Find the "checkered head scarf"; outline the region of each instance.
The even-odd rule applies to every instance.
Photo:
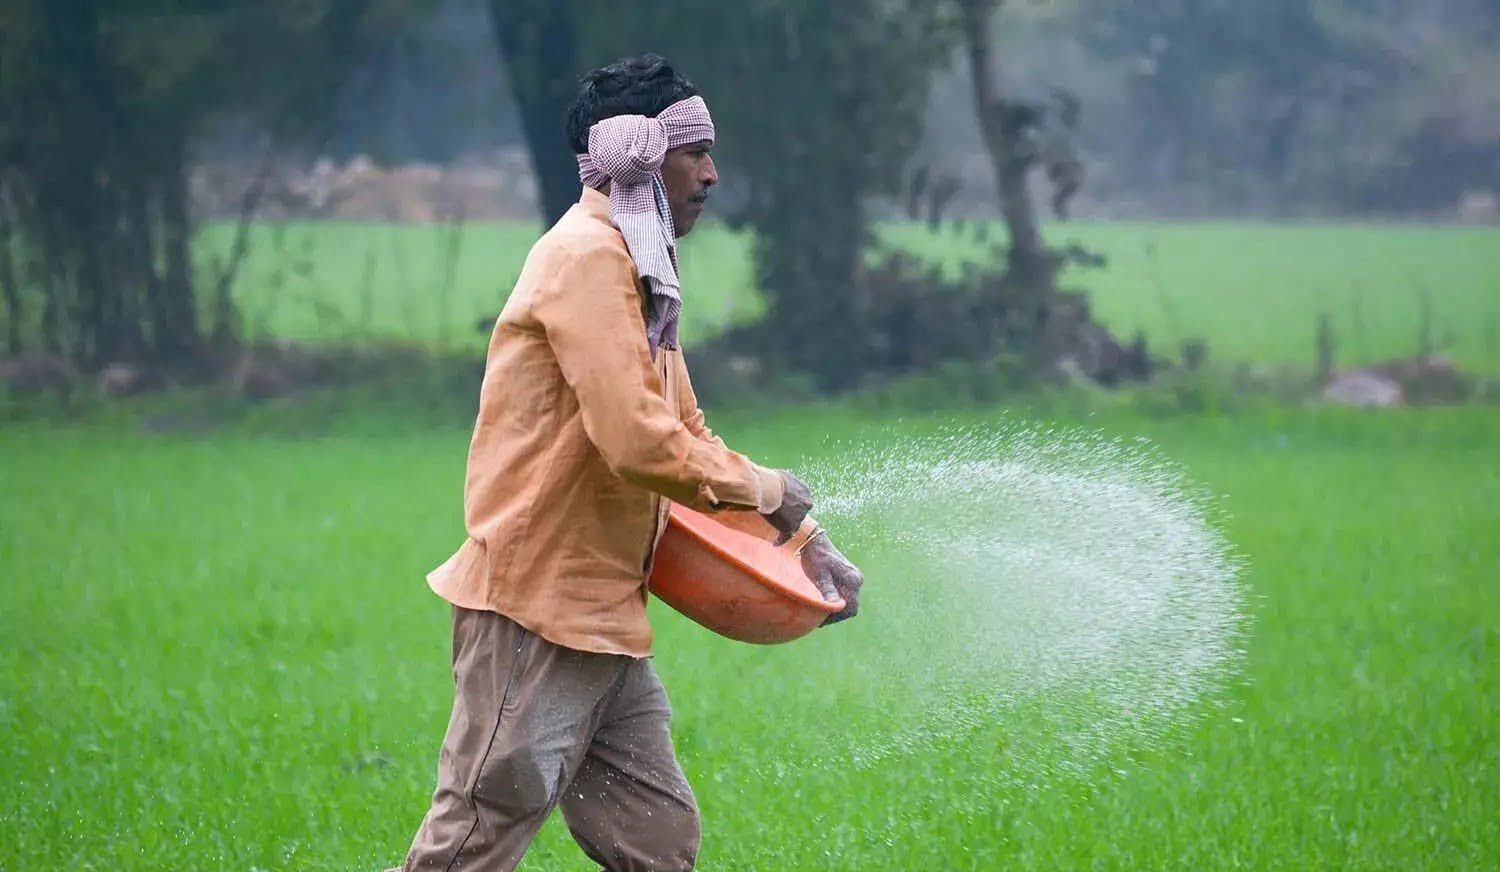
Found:
[[[703,98],[695,96],[670,105],[657,116],[624,115],[607,118],[590,127],[587,153],[577,156],[582,184],[600,190],[608,183],[612,223],[621,231],[640,277],[647,282],[650,298],[647,332],[653,356],[659,347],[676,348],[681,302],[674,227],[660,170],[667,150],[699,142],[714,140],[714,125]]]

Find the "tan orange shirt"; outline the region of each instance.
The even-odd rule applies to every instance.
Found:
[[[434,592],[458,606],[496,611],[555,643],[576,650],[648,656],[653,636],[646,615],[646,580],[671,500],[713,514],[730,525],[771,538],[775,533],[761,515],[780,507],[784,487],[780,476],[728,448],[705,427],[680,351],[662,348],[653,361],[646,338],[644,293],[621,234],[610,223],[608,197],[586,188],[581,199],[533,248],[493,331],[468,460],[464,499],[468,539],[451,558],[427,577]]]

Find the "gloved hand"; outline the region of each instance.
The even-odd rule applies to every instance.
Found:
[[[778,471],[784,483],[785,489],[782,504],[778,509],[764,516],[767,520],[780,534],[775,544],[779,546],[786,543],[798,529],[812,508],[812,497],[808,486],[790,472],[783,470]]]
[[[826,535],[820,535],[808,543],[801,554],[802,567],[807,576],[816,584],[826,601],[842,598],[845,603],[845,608],[829,617],[822,626],[827,626],[853,617],[858,613],[860,592],[863,582],[862,574],[829,540]]]

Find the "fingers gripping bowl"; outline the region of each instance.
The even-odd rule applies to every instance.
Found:
[[[777,547],[753,536],[725,527],[705,515],[673,504],[666,530],[658,547],[649,585],[651,592],[674,609],[716,633],[745,643],[770,644],[788,642],[806,635],[844,607],[843,600],[825,601],[814,583],[804,573],[801,562],[790,545]]]

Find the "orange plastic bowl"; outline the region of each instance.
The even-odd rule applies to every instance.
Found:
[[[825,602],[814,583],[805,574],[791,546],[777,547],[753,536],[730,529],[701,514],[675,504],[671,507],[668,525],[658,546],[649,585],[651,592],[674,609],[716,633],[739,641],[761,644],[784,643],[806,635],[844,607],[843,601]]]

